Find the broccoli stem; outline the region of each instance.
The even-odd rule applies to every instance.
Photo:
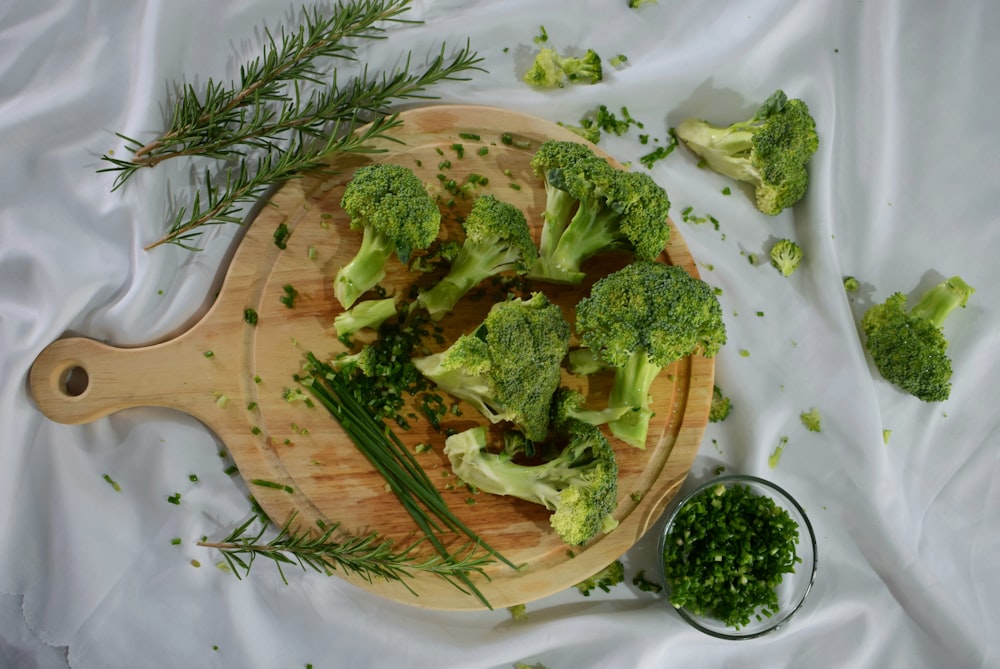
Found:
[[[759,175],[754,174],[749,164],[749,156],[753,148],[753,131],[749,129],[741,129],[740,126],[749,126],[748,122],[727,127],[720,127],[695,119],[687,119],[677,126],[676,132],[687,144],[699,146],[700,150],[696,152],[712,170],[736,180],[752,183],[761,181]]]
[[[540,257],[547,257],[554,252],[559,241],[571,218],[572,208],[577,200],[567,192],[555,187],[546,181],[545,185],[546,197],[546,208],[544,212],[544,222],[539,243],[539,251]]]
[[[584,277],[580,269],[583,262],[600,251],[612,246],[619,240],[617,221],[620,215],[613,210],[596,203],[581,203],[580,207],[561,237],[549,261],[558,268],[562,274],[571,277],[579,276],[577,283]]]
[[[959,277],[955,276],[941,282],[924,293],[910,312],[912,316],[926,319],[932,323],[935,327],[940,328],[948,315],[956,308],[965,306],[974,289]]]
[[[662,368],[652,363],[645,351],[637,351],[632,354],[625,366],[616,368],[614,381],[608,403],[609,409],[618,409],[625,407],[632,409],[619,418],[608,423],[613,435],[632,446],[641,449],[645,448],[649,422],[653,414],[649,406],[649,389]]]
[[[355,256],[337,272],[334,283],[335,296],[345,309],[350,308],[359,297],[374,286],[385,277],[385,265],[396,247],[389,237],[375,230],[370,224],[364,228],[361,246]]]

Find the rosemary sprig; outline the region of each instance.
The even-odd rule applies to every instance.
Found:
[[[358,133],[333,130],[323,145],[300,139],[283,151],[265,153],[257,158],[255,166],[251,168],[247,160],[240,161],[238,167],[227,172],[225,185],[221,187],[214,184],[209,169],[205,174],[205,201],[203,205],[201,192],[196,193],[190,210],[182,208],[176,213],[165,236],[145,247],[147,251],[166,243],[171,243],[190,250],[199,250],[189,242],[201,234],[201,228],[207,225],[243,222],[237,215],[242,205],[256,201],[273,185],[300,176],[303,172],[323,168],[333,154],[374,152],[369,143],[376,139],[393,140],[387,132],[401,124],[396,115],[377,118]],[[359,122],[353,119],[346,123],[352,131]]]
[[[492,562],[492,557],[479,551],[473,546],[444,558],[436,555],[417,557],[416,553],[421,541],[417,541],[398,551],[393,542],[373,532],[362,536],[338,537],[339,524],[330,525],[319,535],[303,530],[293,530],[294,513],[276,535],[268,540],[263,539],[270,525],[267,517],[258,512],[219,542],[200,541],[197,545],[219,550],[230,569],[239,578],[248,575],[255,560],[260,557],[273,561],[283,581],[288,583],[283,567],[296,564],[305,571],[310,569],[329,576],[337,570],[360,576],[370,583],[377,579],[392,582],[399,582],[416,595],[407,582],[415,573],[430,573],[450,581],[474,573],[483,574],[483,568]],[[250,532],[255,524],[260,526],[257,532]]]
[[[147,143],[119,133],[119,137],[130,144],[125,148],[134,154],[134,160],[120,160],[107,155],[102,158],[113,165],[100,171],[119,171],[113,189],[120,188],[140,167],[151,167],[168,158],[186,155],[205,155],[221,159],[231,155],[225,148],[231,127],[262,127],[272,123],[275,113],[268,103],[284,104],[280,117],[297,106],[298,83],[323,84],[323,76],[316,63],[325,58],[354,59],[358,46],[345,40],[384,38],[384,22],[417,23],[400,18],[410,7],[410,0],[356,0],[349,3],[340,2],[327,16],[318,7],[303,11],[304,21],[297,31],[289,34],[282,30],[278,41],[268,30],[262,56],[242,66],[239,82],[228,85],[209,79],[202,95],[191,83],[184,86],[174,105],[171,125],[164,134]],[[270,144],[265,141],[255,144],[270,149]]]
[[[512,568],[516,566],[490,546],[450,511],[443,497],[415,458],[391,429],[373,414],[354,396],[347,381],[328,365],[317,359],[314,354],[308,353],[304,370],[307,375],[295,377],[341,425],[358,449],[384,478],[392,491],[422,532],[424,537],[444,560],[454,560],[453,556],[439,535],[447,531],[464,535],[476,546]],[[460,573],[455,578],[465,586],[466,591],[478,597],[487,607],[491,606],[466,573]],[[462,589],[454,579],[451,584]]]
[[[259,199],[267,189],[305,172],[327,166],[337,154],[383,151],[369,146],[374,139],[390,139],[385,133],[400,123],[390,110],[396,102],[415,99],[433,99],[427,89],[440,82],[464,80],[466,71],[479,70],[482,59],[468,44],[449,58],[446,46],[418,72],[412,71],[412,53],[406,53],[403,65],[393,71],[370,74],[367,67],[341,85],[335,69],[326,75],[318,64],[324,59],[356,60],[357,39],[385,39],[385,23],[408,24],[420,23],[400,16],[410,8],[410,0],[356,0],[338,3],[327,16],[320,9],[304,10],[304,23],[294,34],[282,32],[277,40],[268,31],[263,55],[242,67],[239,81],[227,86],[210,78],[202,95],[190,84],[183,87],[174,106],[170,128],[148,144],[119,133],[132,157],[101,156],[108,166],[97,171],[117,173],[111,190],[118,190],[140,170],[181,156],[205,158],[227,162],[219,178],[206,168],[203,189],[196,192],[192,206],[177,210],[164,237],[146,246],[146,251],[168,242],[195,251],[192,242],[206,225],[241,223],[240,206]],[[361,125],[372,125],[356,134]]]

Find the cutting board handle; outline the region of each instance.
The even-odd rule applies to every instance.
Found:
[[[205,376],[190,368],[190,364],[177,364],[182,359],[190,360],[192,356],[180,356],[178,340],[137,348],[118,348],[87,338],[71,337],[54,341],[38,355],[29,373],[30,392],[42,413],[58,423],[79,424],[93,421],[123,409],[140,406],[157,406],[174,408],[191,413],[184,401],[194,386],[204,383]]]

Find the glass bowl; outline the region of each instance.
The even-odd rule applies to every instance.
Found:
[[[684,607],[675,607],[682,618],[695,628],[714,637],[734,640],[756,638],[781,628],[802,606],[813,585],[817,564],[817,547],[814,531],[804,510],[788,493],[776,485],[758,477],[746,475],[717,476],[700,485],[680,501],[669,515],[661,536],[657,553],[660,572],[668,602],[671,597],[672,590],[664,558],[664,553],[680,512],[696,498],[720,485],[730,488],[737,486],[746,486],[752,494],[770,497],[798,525],[798,542],[795,547],[796,553],[801,562],[796,564],[793,572],[783,574],[780,583],[775,589],[777,597],[777,609],[768,615],[761,612],[760,606],[750,618],[750,623],[738,627],[728,625],[720,619],[704,613],[697,613]]]

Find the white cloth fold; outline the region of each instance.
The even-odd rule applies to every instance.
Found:
[[[738,643],[713,640],[689,628],[662,598],[630,584],[638,570],[656,580],[655,530],[625,556],[628,584],[584,598],[574,588],[528,605],[528,621],[514,622],[506,611],[455,614],[389,602],[337,579],[286,568],[287,586],[270,564],[258,564],[244,581],[215,566],[220,556],[195,545],[201,536],[224,536],[249,514],[246,487],[228,472],[223,444],[196,420],[164,409],[133,409],[81,426],[57,425],[39,414],[28,394],[26,374],[44,346],[69,332],[128,347],[162,340],[192,325],[210,302],[237,231],[234,226],[210,231],[201,254],[170,247],[147,251],[177,206],[187,204],[205,163],[164,164],[112,194],[113,175],[97,173],[103,152],[124,150],[116,131],[144,140],[163,128],[173,85],[232,79],[269,31],[293,24],[296,11],[262,0],[106,2],[10,0],[0,8],[0,527],[0,665],[15,667],[432,667],[511,667],[517,660],[557,667],[805,666],[826,667],[987,667],[1000,665],[1000,576],[992,564],[1000,549],[1000,431],[993,400],[1000,364],[997,184],[1000,180],[1000,132],[997,128],[1000,4],[986,2],[797,3],[790,0],[756,0],[726,7],[661,0],[630,10],[625,0],[416,1],[410,14],[426,24],[392,29],[390,40],[363,45],[361,58],[372,67],[390,66],[411,48],[417,61],[470,39],[488,71],[435,88],[442,101],[494,105],[573,125],[597,105],[627,110],[645,125],[600,145],[633,167],[684,118],[697,115],[722,124],[747,116],[777,87],[809,103],[821,138],[805,200],[773,219],[756,212],[748,190],[698,166],[682,147],[649,170],[670,193],[673,215],[706,280],[721,289],[730,341],[717,358],[717,381],[736,407],[724,423],[710,424],[687,487],[722,468],[772,479],[802,501],[817,531],[820,572],[810,599],[787,627],[765,639]],[[866,308],[898,291],[914,297],[938,280],[960,273],[978,292],[946,322],[955,381],[949,401],[930,405],[898,391],[879,377],[860,342],[859,321]],[[520,81],[543,25],[554,48],[629,57],[598,85],[537,92]],[[805,263],[788,279],[768,265],[767,250],[785,236],[805,248]],[[798,415],[816,406],[822,416],[822,432],[807,432]],[[841,280],[849,274],[861,281],[860,292],[846,295]],[[776,467],[767,462],[783,435],[789,440]],[[685,222],[681,211],[718,220],[718,224]]]

